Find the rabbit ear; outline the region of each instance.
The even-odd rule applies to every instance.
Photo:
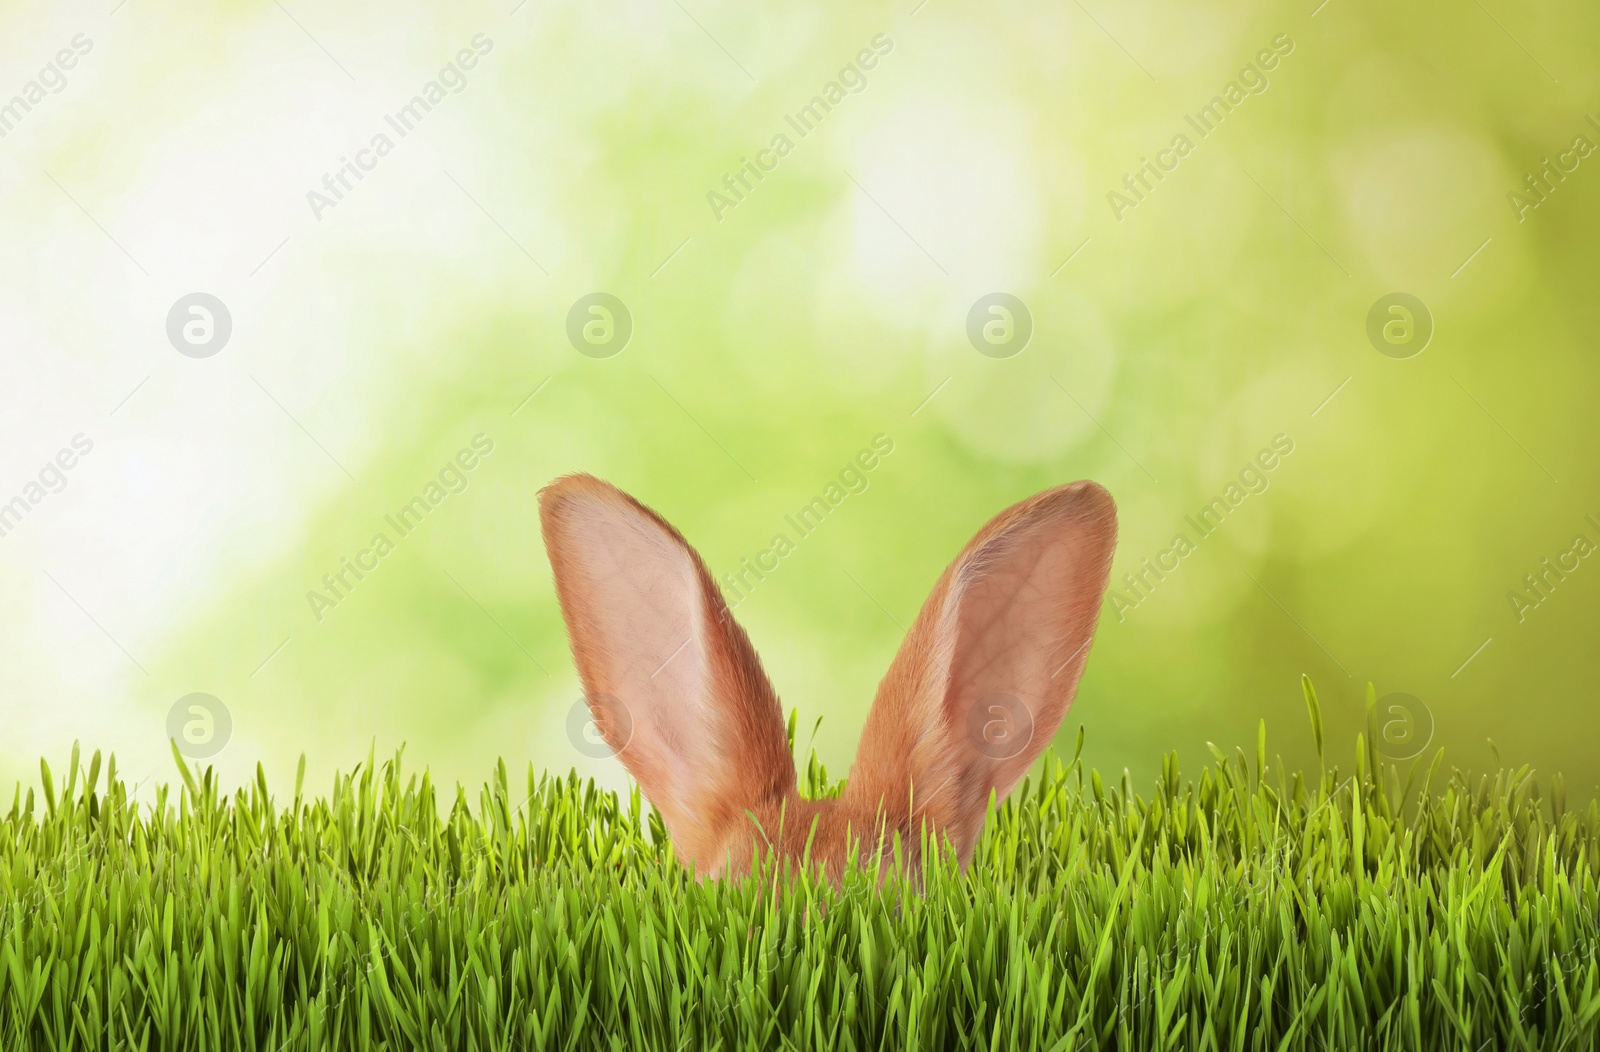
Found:
[[[558,479],[539,494],[542,529],[575,661],[600,733],[663,816],[681,861],[707,876],[720,870],[725,842],[750,810],[795,794],[796,776],[778,701],[743,630],[733,620],[721,594],[696,553],[668,523],[617,488],[585,474]]]
[[[884,811],[891,825],[914,835],[923,821],[948,834],[964,866],[977,842],[991,789],[1003,799],[1052,740],[1076,692],[1107,584],[1116,532],[1115,506],[1108,492],[1090,481],[1051,489],[1009,508],[989,522],[938,580],[880,687],[844,794],[853,811]]]

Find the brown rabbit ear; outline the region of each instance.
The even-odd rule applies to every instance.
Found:
[[[1108,492],[1093,482],[1080,482],[1043,492],[1004,511],[988,523],[944,573],[930,595],[880,687],[844,794],[854,810],[883,810],[892,825],[914,834],[923,821],[949,835],[964,866],[977,842],[991,789],[1003,800],[1054,737],[1077,689],[1107,583],[1116,532],[1115,506]]]
[[[777,699],[743,630],[732,619],[722,596],[697,554],[666,521],[616,488],[585,474],[560,478],[539,493],[542,529],[575,661],[599,731],[662,814],[682,863],[694,863],[702,876],[720,871],[725,842],[747,811],[795,794],[796,776]]]

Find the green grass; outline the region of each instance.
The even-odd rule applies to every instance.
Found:
[[[702,887],[672,862],[662,825],[642,802],[533,772],[514,790],[503,763],[475,800],[370,758],[321,799],[271,796],[264,780],[226,797],[210,774],[181,768],[183,784],[141,809],[99,754],[57,781],[45,767],[43,796],[19,788],[0,840],[0,1049],[274,1049],[903,1048],[1595,1048],[1600,1027],[1600,807],[1567,811],[1558,780],[1542,791],[1526,769],[1477,779],[1445,773],[1439,757],[1395,769],[1371,747],[1370,722],[1348,769],[1295,775],[1268,761],[1264,730],[1253,754],[1222,755],[1187,782],[1172,759],[1145,793],[1058,760],[999,809],[964,877],[943,857],[923,864],[924,893],[855,869],[841,890],[800,880],[774,895],[774,879]],[[827,775],[813,760],[804,778],[812,792],[826,791]],[[1313,728],[1321,756],[1321,719],[1308,683]]]

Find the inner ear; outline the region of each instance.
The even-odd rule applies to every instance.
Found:
[[[624,758],[650,770],[652,787],[664,798],[684,795],[687,772],[714,759],[706,735],[697,732],[705,717],[702,708],[708,681],[708,652],[703,635],[706,602],[692,555],[674,534],[656,527],[640,512],[606,502],[573,500],[562,528],[588,541],[560,548],[564,556],[556,576],[564,608],[579,616],[569,618],[569,635],[588,696],[605,698],[617,733],[628,737],[612,745]]]
[[[1052,709],[1059,704],[1063,715],[1078,676],[1061,681],[1074,659],[1080,663],[1091,640],[1103,588],[1080,570],[1083,547],[1056,531],[1056,524],[1046,520],[1026,524],[979,553],[960,572],[953,604],[951,663],[944,701],[947,721],[987,758],[996,761],[997,775],[1002,777],[1038,735],[1038,717],[1049,723]],[[1027,770],[1023,762],[1017,780]]]

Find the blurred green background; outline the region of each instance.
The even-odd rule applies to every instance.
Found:
[[[1576,554],[1535,593],[1525,578],[1600,535],[1595,415],[1600,156],[1581,157],[1600,140],[1600,11],[1511,0],[1391,6],[1370,0],[1282,3],[868,4],[847,11],[701,0],[587,4],[170,3],[27,3],[0,12],[0,102],[19,94],[0,152],[0,497],[28,505],[0,542],[0,777],[29,779],[74,741],[114,751],[134,777],[170,778],[169,713],[193,691],[218,698],[232,726],[214,761],[229,782],[249,778],[258,759],[281,782],[304,751],[312,779],[400,745],[443,779],[482,780],[497,756],[623,784],[621,768],[568,734],[578,689],[536,524],[535,491],[558,474],[588,470],[625,488],[675,522],[720,576],[759,552],[880,433],[894,450],[737,608],[780,692],[831,767],[845,771],[877,681],[942,567],[992,514],[1037,490],[1082,477],[1102,481],[1121,508],[1114,591],[1061,745],[1086,725],[1090,763],[1148,780],[1164,752],[1251,743],[1259,719],[1295,763],[1311,759],[1299,674],[1320,687],[1333,743],[1353,739],[1369,681],[1385,699],[1393,755],[1430,742],[1467,767],[1528,763],[1593,787],[1600,562]],[[1024,303],[1033,331],[1021,353],[993,358],[967,338],[969,310],[997,291]],[[232,334],[211,357],[181,355],[166,328],[175,302],[201,291],[226,305]],[[623,303],[633,328],[620,354],[581,354],[567,336],[569,310],[596,291]],[[493,447],[405,538],[385,523],[479,435]],[[1424,349],[1369,340],[1368,312],[1393,292],[1420,299],[1433,330]],[[329,610],[307,597],[382,531],[394,547]],[[27,486],[80,433],[94,445],[37,504]],[[1194,548],[1141,594],[1124,583],[1184,533]],[[710,196],[747,162],[770,167],[731,208]],[[1219,497],[1237,505],[1208,537],[1186,521]],[[1249,468],[1279,435],[1293,450],[1258,476]]]

